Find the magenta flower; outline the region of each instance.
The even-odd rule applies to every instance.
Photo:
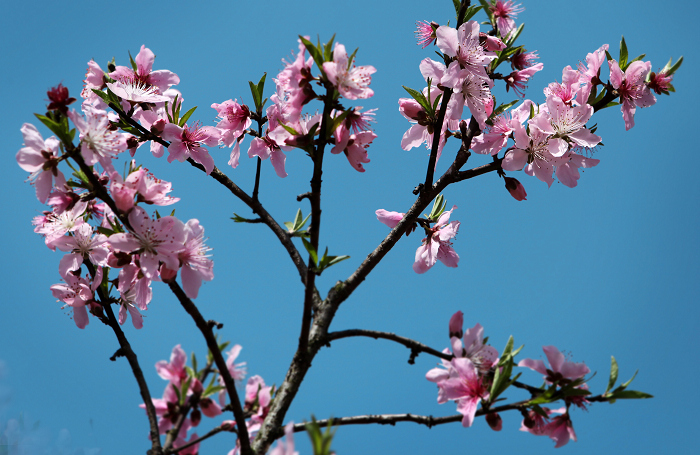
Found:
[[[536,371],[544,375],[547,382],[552,383],[558,382],[564,379],[573,380],[583,378],[586,374],[590,373],[590,369],[583,363],[577,363],[566,361],[564,354],[559,351],[555,346],[544,346],[543,349],[551,366],[547,368],[542,360],[524,359],[518,363],[518,367],[527,367]]]
[[[207,150],[203,145],[214,146],[218,145],[221,137],[221,133],[217,128],[209,126],[200,126],[198,121],[191,126],[185,125],[184,128],[172,123],[166,124],[163,131],[162,137],[172,143],[168,148],[169,153],[168,162],[176,160],[183,162],[190,157],[195,161],[204,167],[207,175],[211,173],[214,168],[214,161]]]
[[[372,66],[365,66],[357,67],[353,66],[349,68],[348,56],[345,49],[344,45],[336,42],[333,53],[333,62],[327,62],[323,63],[323,69],[328,79],[337,89],[341,96],[351,100],[369,98],[375,93],[368,87],[371,82],[371,74],[375,73],[376,69]]]
[[[500,37],[507,38],[511,31],[515,30],[515,23],[513,19],[521,12],[525,10],[519,5],[521,4],[514,5],[512,0],[503,1],[501,0],[496,0],[495,4],[489,8],[494,16]]]
[[[483,400],[488,399],[490,395],[487,389],[478,375],[477,370],[473,363],[467,358],[456,358],[451,361],[451,365],[456,372],[458,376],[447,379],[438,383],[438,386],[442,393],[437,400],[440,404],[440,397],[444,400],[457,400],[457,411],[463,415],[462,424],[465,428],[472,425],[478,405]]]
[[[537,72],[543,70],[543,66],[542,62],[519,71],[514,71],[505,77],[506,87],[507,92],[511,87],[520,98],[524,97],[524,92],[527,88],[527,81]]]
[[[528,52],[524,50],[518,50],[510,57],[511,65],[512,69],[517,70],[522,70],[529,67],[533,66],[535,64],[535,60],[539,58],[535,51],[531,52]]]
[[[430,23],[426,21],[417,21],[415,34],[418,41],[417,44],[423,48],[427,47],[431,44],[436,40],[436,36],[435,31],[438,27],[438,24],[434,23]]]
[[[227,147],[231,147],[236,140],[243,132],[247,128],[251,125],[252,121],[250,117],[250,111],[247,106],[238,104],[236,100],[227,100],[220,104],[214,103],[210,106],[217,111],[220,120],[216,127],[221,131],[221,141]]]
[[[627,131],[634,126],[634,115],[637,107],[648,107],[656,103],[656,99],[645,82],[647,76],[651,69],[651,62],[633,61],[627,68],[624,74],[622,72],[617,61],[611,59],[608,63],[610,68],[610,82],[620,95],[621,105],[621,110]]]
[[[650,79],[648,83],[648,87],[652,90],[658,94],[669,94],[669,91],[672,87],[671,83],[673,79],[673,75],[668,75],[663,71],[657,73],[651,72]]]
[[[25,146],[16,155],[16,159],[19,166],[24,170],[31,173],[29,179],[35,187],[37,199],[44,204],[46,202],[53,187],[62,187],[66,184],[64,175],[58,170],[59,148],[60,141],[52,136],[45,140],[43,138],[34,125],[25,122],[21,129]]]
[[[460,225],[460,221],[453,221],[448,224],[451,212],[458,207],[453,206],[451,210],[444,212],[440,217],[437,222],[430,230],[428,236],[423,240],[423,244],[417,249],[413,266],[413,270],[417,273],[421,274],[426,272],[439,260],[448,267],[457,267],[459,261],[459,257],[452,247],[451,241],[457,234]]]
[[[548,423],[544,426],[544,433],[549,436],[552,440],[556,442],[555,448],[559,448],[567,444],[571,438],[575,442],[577,439],[568,411],[555,417]]]

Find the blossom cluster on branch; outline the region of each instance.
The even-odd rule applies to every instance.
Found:
[[[438,262],[457,268],[460,257],[452,246],[460,227],[441,192],[449,185],[494,171],[504,179],[506,190],[518,201],[526,200],[525,186],[505,172],[522,171],[550,185],[557,179],[568,188],[577,186],[581,170],[596,166],[601,161],[591,156],[603,141],[590,121],[595,111],[620,104],[626,130],[633,128],[636,109],[656,104],[655,94],[673,93],[672,79],[683,58],[654,73],[643,55],[631,60],[623,37],[617,60],[610,55],[607,43],[587,55],[584,63],[563,68],[561,81],[547,84],[541,104],[528,98],[496,106],[492,90],[499,80],[522,99],[533,76],[544,68],[537,55],[516,42],[524,28],[514,22],[523,7],[510,1],[482,0],[480,6],[471,6],[469,1],[455,2],[456,26],[418,21],[416,33],[420,47],[437,46],[440,62],[426,57],[418,66],[426,86],[420,90],[404,87],[411,97],[399,99],[399,111],[411,124],[398,145],[406,151],[424,144],[430,151],[425,181],[416,187],[417,200],[406,212],[375,210],[376,218],[392,230],[348,278],[337,283],[323,298],[314,279],[348,256],[320,255],[322,168],[326,147],[333,154],[344,154],[354,171],[365,172],[376,111],[345,103],[370,98],[373,66],[355,64],[355,56],[333,38],[324,44],[300,35],[297,52],[273,80],[275,93],[264,99],[266,74],[257,83],[249,82],[252,104],[232,99],[210,104],[217,117],[216,126],[190,120],[196,108],[183,112],[184,97],[175,87],[181,79],[170,70],[153,70],[155,54],[144,45],[128,67],[109,62],[106,71],[91,59],[85,78],[80,112],[68,107],[76,101],[61,84],[49,90],[47,112],[36,117],[55,135],[45,139],[35,126],[26,122],[20,129],[25,141],[15,160],[26,171],[40,201],[50,207],[32,222],[48,248],[65,252],[57,268],[62,282],[49,287],[54,297],[71,309],[75,324],[82,330],[94,317],[112,328],[121,346],[112,358],[125,356],[136,378],[150,424],[151,454],[197,454],[203,441],[222,431],[238,436],[231,454],[267,453],[275,440],[287,435],[270,454],[294,454],[293,431],[308,431],[316,455],[330,453],[331,425],[411,421],[427,425],[460,421],[467,428],[481,415],[496,432],[503,428],[499,413],[515,410],[523,415],[521,430],[550,437],[559,448],[576,437],[569,410],[624,398],[649,398],[648,394],[626,389],[631,380],[616,387],[618,367],[613,357],[607,390],[595,396],[587,389],[588,366],[568,361],[554,345],[542,347],[550,365],[535,359],[514,360],[520,351],[510,338],[501,353],[487,343],[480,323],[463,332],[463,314],[457,311],[449,321],[450,348],[441,352],[399,335],[360,329],[338,332],[328,331],[336,311],[399,240],[420,228],[425,235],[416,251],[412,270],[422,275]],[[246,377],[245,364],[235,363],[242,346],[235,345],[223,356],[228,343],[220,343],[214,331],[223,325],[204,318],[194,303],[203,282],[213,280],[213,262],[199,220],[180,221],[173,213],[163,216],[148,206],[168,207],[178,202],[171,185],[137,163],[137,151],[148,142],[153,157],[189,163],[218,182],[259,216],[252,220],[235,214],[233,221],[264,224],[273,231],[295,265],[305,289],[298,350],[281,385],[268,386],[260,376],[249,377],[242,401],[235,387]],[[421,351],[442,359],[425,377],[438,386],[438,404],[455,401],[459,415],[443,418],[409,415],[353,416],[295,425],[284,418],[316,353],[336,339],[365,335],[397,342],[411,349],[411,363]],[[180,344],[173,349],[170,360],[156,363],[156,372],[168,382],[161,398],[152,398],[135,355],[120,327],[129,315],[135,328],[143,328],[143,312],[153,301],[152,283],[166,282],[207,342],[207,363],[200,368],[193,353],[191,366]],[[259,202],[260,166],[268,158],[279,178],[287,176],[285,151],[302,149],[312,162],[310,191],[296,198],[309,200],[310,212],[305,219],[300,208],[294,220],[281,227]],[[217,167],[209,147],[231,148],[227,165],[236,170],[245,138],[250,137],[247,156],[257,160],[257,172],[250,196]],[[234,415],[201,437],[195,432],[203,417],[216,418],[229,411]],[[519,381],[518,367],[529,368],[545,376],[543,386],[530,386]],[[447,172],[434,180],[437,162],[454,144],[456,153]],[[527,392],[529,397],[503,405],[503,393],[511,387]],[[491,156],[490,163],[462,171],[472,153]],[[123,174],[114,163],[128,152]],[[471,18],[485,12],[487,21],[481,24]],[[510,64],[509,74],[498,73],[501,64]],[[607,61],[609,80],[600,75]],[[543,406],[563,401],[559,410]],[[422,218],[421,214],[433,202],[432,210]]]

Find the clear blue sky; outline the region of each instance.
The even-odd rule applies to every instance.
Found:
[[[686,0],[664,9],[652,2],[592,2],[524,2],[520,21],[527,24],[519,42],[538,52],[545,67],[531,82],[528,98],[543,102],[541,89],[605,42],[615,51],[623,33],[633,56],[645,52],[655,71],[684,54],[686,61],[674,81],[676,96],[659,96],[657,106],[637,111],[635,127],[627,133],[617,107],[595,115],[604,144],[595,155],[602,163],[585,172],[575,190],[516,174],[528,191],[528,201],[518,203],[505,192],[502,181],[493,173],[450,187],[445,195],[462,225],[454,246],[462,259],[457,270],[438,265],[421,277],[410,269],[420,236],[405,237],[339,311],[332,329],[363,328],[396,332],[440,349],[448,346],[447,321],[456,310],[465,312],[465,326],[481,323],[499,352],[511,333],[526,357],[541,358],[541,346],[553,344],[599,373],[589,384],[594,394],[604,391],[611,354],[618,358],[622,380],[640,370],[632,388],[656,395],[652,400],[598,404],[571,414],[580,441],[561,449],[562,453],[690,453],[696,446],[698,393],[693,381],[700,371],[691,354],[697,351],[700,234],[697,144],[692,136],[698,128],[690,116],[699,96],[691,80],[699,71],[696,46],[698,6]],[[114,56],[122,65],[145,44],[157,54],[155,69],[168,69],[179,74],[186,106],[200,106],[193,117],[211,125],[217,113],[208,106],[234,97],[251,104],[247,81],[275,75],[282,67],[280,60],[296,50],[298,33],[329,39],[332,34],[350,50],[359,47],[356,63],[376,66],[373,98],[354,104],[379,109],[366,174],[356,173],[341,155],[325,159],[322,240],[333,254],[348,254],[352,258],[330,269],[318,280],[321,292],[348,276],[389,230],[374,218],[375,209],[406,211],[414,199],[411,189],[423,179],[428,155],[424,149],[400,150],[400,138],[409,125],[398,112],[397,98],[407,96],[400,85],[422,88],[419,61],[435,53],[415,46],[413,34],[415,20],[454,21],[451,2],[332,2],[312,1],[292,6],[282,2],[171,2],[156,5],[126,0],[108,5],[94,2],[11,2],[2,11],[1,130],[6,150],[2,176],[5,291],[0,319],[0,426],[21,415],[29,425],[39,421],[36,447],[62,454],[99,454],[143,453],[149,447],[147,422],[133,377],[125,360],[108,361],[118,346],[112,331],[95,320],[79,331],[51,295],[49,286],[58,282],[59,253],[52,253],[32,231],[31,218],[43,210],[13,158],[23,143],[19,127],[45,108],[46,90],[61,81],[77,96],[90,58],[104,66]],[[173,181],[179,218],[199,218],[213,248],[216,280],[204,285],[197,301],[205,316],[226,323],[221,336],[244,347],[239,359],[248,362],[248,373],[262,375],[268,384],[281,382],[296,345],[303,294],[296,270],[266,227],[231,223],[232,212],[249,215],[247,208],[189,165],[155,160],[142,153],[143,162],[159,177]],[[407,364],[409,351],[387,342],[347,338],[320,352],[288,416],[292,420],[373,413],[455,414],[454,405],[436,405],[436,388],[423,377],[437,361],[422,354],[413,366]],[[339,454],[368,453],[392,454],[479,451],[538,453],[553,451],[553,441],[519,432],[520,415],[504,413],[504,431],[494,434],[480,418],[470,430],[457,424],[429,429],[408,423],[390,427],[342,427],[333,446]],[[152,366],[179,344],[203,357],[205,344],[166,287],[157,282],[142,331],[124,326],[156,398],[165,385]],[[279,222],[291,220],[298,207],[308,214],[308,203],[297,204],[295,195],[308,191],[310,161],[298,150],[287,154],[287,179],[279,179],[264,162],[260,199]],[[239,168],[225,171],[243,188],[251,192],[256,163],[243,156]],[[235,439],[224,434],[202,445],[200,453],[227,453]],[[216,165],[225,170],[229,150],[214,150]],[[456,149],[448,146],[437,170],[444,170]],[[311,454],[305,435],[297,436],[301,454]],[[473,156],[470,165],[486,164],[485,157]],[[538,374],[526,372],[524,377],[537,384]],[[499,102],[515,98],[498,91]]]

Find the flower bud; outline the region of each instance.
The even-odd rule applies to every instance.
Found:
[[[488,413],[485,418],[490,428],[495,431],[501,431],[502,429],[502,420],[499,414],[497,413]]]
[[[462,338],[463,334],[463,312],[459,311],[450,317],[449,326],[449,334],[450,338],[455,337]]]
[[[174,281],[177,275],[177,270],[172,270],[168,268],[163,264],[160,269],[160,274],[162,281],[166,283],[170,283]]]
[[[517,179],[508,177],[504,177],[506,190],[507,189],[512,197],[518,201],[526,200],[527,193],[521,183]]]

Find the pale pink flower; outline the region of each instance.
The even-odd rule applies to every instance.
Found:
[[[378,209],[375,213],[377,217],[378,221],[384,224],[393,229],[403,218],[406,214],[402,213],[390,211],[387,211],[383,209]]]
[[[112,159],[127,149],[127,139],[129,135],[121,133],[113,130],[105,111],[91,108],[88,106],[84,106],[85,118],[79,115],[74,111],[70,111],[68,115],[78,129],[80,141],[81,153],[87,165],[91,166],[99,162],[105,171],[113,172],[114,168],[112,164]]]
[[[35,187],[37,199],[44,204],[46,202],[53,187],[63,187],[66,183],[64,175],[58,170],[59,148],[60,141],[52,136],[45,140],[43,138],[34,125],[25,122],[21,128],[25,146],[16,153],[16,160],[19,166],[24,170],[31,173],[29,179]]]
[[[421,274],[426,272],[439,260],[448,267],[457,267],[459,259],[459,257],[452,247],[451,241],[458,233],[460,222],[456,221],[448,222],[452,211],[458,207],[453,206],[451,210],[443,212],[435,225],[431,228],[428,236],[423,240],[423,244],[417,249],[413,266],[413,270],[417,273]]]
[[[567,139],[572,143],[581,147],[590,148],[594,147],[601,141],[600,137],[592,133],[585,126],[588,121],[595,111],[592,106],[586,104],[578,106],[570,106],[561,101],[558,97],[552,96],[547,98],[547,111],[543,110],[529,122],[530,126],[538,129],[544,133],[553,137],[563,139]],[[554,157],[560,157],[568,150],[568,146],[562,146],[558,151],[550,150]]]
[[[592,53],[587,54],[586,59],[587,65],[585,66],[581,63],[578,64],[579,79],[581,86],[577,100],[582,105],[587,103],[594,86],[601,83],[599,78],[600,68],[606,60],[606,52],[609,48],[609,44],[605,44]]]
[[[341,137],[336,139],[337,143],[330,151],[335,154],[344,152],[351,166],[359,172],[366,172],[362,164],[371,162],[367,156],[367,149],[371,143],[377,136],[377,135],[370,131],[364,131],[350,135],[348,130],[343,128],[339,128],[335,131],[341,130],[345,133]]]
[[[537,128],[531,128],[529,137],[525,128],[521,126],[514,130],[515,142],[515,146],[507,152],[502,161],[502,168],[507,171],[515,171],[520,170],[527,166],[525,170],[528,175],[533,175],[550,186],[554,181],[552,176],[554,169],[554,155],[561,156],[567,148],[567,144],[564,140],[552,137]]]
[[[368,87],[371,82],[371,74],[375,73],[376,69],[372,66],[364,66],[356,67],[353,62],[352,67],[349,68],[348,56],[344,46],[339,43],[335,43],[333,54],[333,62],[327,62],[323,63],[323,69],[328,79],[338,90],[341,96],[351,100],[369,98],[375,93]]]
[[[562,79],[561,83],[554,82],[549,84],[547,88],[544,89],[544,93],[548,99],[551,97],[555,97],[562,102],[570,106],[572,105],[576,96],[580,89],[579,76],[578,71],[572,69],[571,66],[566,66],[563,70]],[[584,101],[578,104],[586,104]]]
[[[269,158],[278,176],[282,178],[286,177],[288,175],[285,170],[286,155],[282,151],[281,147],[288,147],[286,146],[281,146],[270,137],[268,133],[262,138],[254,138],[251,142],[248,152],[248,156],[251,158],[255,156],[259,157],[262,160]]]
[[[73,309],[73,318],[77,327],[83,329],[89,322],[86,306],[93,298],[93,293],[89,282],[85,279],[72,274],[68,274],[63,278],[65,283],[52,285],[50,288],[53,296]]]
[[[115,94],[122,99],[134,103],[156,103],[170,101],[169,97],[160,94],[160,90],[155,86],[146,84],[135,78],[120,78],[115,82],[106,84],[109,89]]]
[[[97,234],[93,237],[93,229],[89,224],[83,223],[74,230],[72,236],[63,236],[53,241],[53,245],[61,251],[68,252],[61,260],[59,264],[59,274],[64,278],[70,272],[79,270],[85,258],[92,264],[100,266],[107,266],[106,260],[109,251],[107,243],[107,237],[102,234]]]
[[[106,87],[105,74],[98,64],[93,60],[88,61],[88,67],[84,81],[84,86],[80,96],[85,100],[84,103],[97,107],[95,108],[106,109],[107,106],[101,98],[93,92],[93,89],[97,90],[101,90]]]
[[[133,229],[133,233],[118,233],[109,237],[109,241],[115,249],[125,252],[140,252],[140,258],[139,262],[141,270],[147,278],[152,279],[158,271],[160,260],[170,269],[175,270],[179,269],[179,260],[178,255],[184,248],[185,232],[183,223],[175,217],[168,216],[153,220],[141,207],[135,206],[127,216]]]
[[[474,327],[466,330],[462,341],[457,337],[451,337],[452,351],[455,357],[461,357],[468,358],[478,370],[480,374],[484,374],[492,368],[498,361],[498,351],[492,347],[483,343],[483,335],[484,329],[478,322]]]
[[[221,133],[217,128],[209,126],[202,126],[197,122],[190,126],[186,125],[182,127],[172,123],[166,124],[163,131],[162,137],[172,143],[168,148],[169,153],[168,162],[176,160],[183,162],[190,157],[195,161],[203,166],[207,175],[211,173],[215,167],[213,158],[209,154],[204,145],[212,147],[218,145],[221,137]]]
[[[582,378],[587,374],[590,373],[590,369],[583,363],[576,363],[567,361],[563,353],[554,346],[544,346],[543,349],[551,366],[547,368],[542,360],[524,359],[518,363],[518,367],[527,367],[536,371],[544,375],[546,381],[550,383],[559,382],[564,379],[569,380],[574,380]]]
[[[453,94],[449,104],[451,108],[449,115],[450,119],[459,120],[462,116],[465,103],[471,113],[477,121],[482,130],[486,127],[486,120],[493,110],[493,102],[490,90],[491,79],[481,77],[466,69],[452,74],[449,69],[442,82],[445,86],[453,88],[455,92]]]
[[[633,61],[627,68],[624,74],[622,72],[617,61],[611,59],[608,63],[610,68],[610,82],[619,94],[621,103],[621,110],[627,131],[634,126],[634,115],[637,107],[646,108],[656,103],[656,99],[645,82],[647,76],[651,69],[651,62]]]
[[[436,31],[437,41],[436,43],[442,52],[456,59],[448,66],[448,71],[456,73],[461,69],[466,69],[474,75],[483,79],[488,79],[485,67],[495,58],[495,54],[490,52],[486,52],[480,41],[479,28],[479,24],[475,21],[468,21],[460,26],[457,30],[447,26],[440,26]]]
[[[143,317],[135,306],[129,301],[128,292],[126,295],[122,294],[122,298],[120,304],[120,309],[118,315],[118,321],[120,325],[124,324],[127,318],[127,314],[131,315],[132,323],[135,329],[141,329],[143,326]]]
[[[140,262],[139,255],[132,255],[130,263],[123,266],[119,273],[117,289],[120,293],[122,301],[135,304],[140,309],[144,311],[148,309],[148,305],[152,299],[151,279],[147,277],[141,272],[141,268],[136,264]],[[120,264],[109,265],[113,267]],[[121,253],[114,253],[116,255]]]
[[[463,415],[462,424],[465,428],[472,425],[478,405],[483,400],[488,399],[490,395],[478,374],[475,365],[467,358],[456,358],[451,360],[451,365],[458,375],[437,383],[444,400],[457,400],[457,411]]]
[[[572,188],[577,186],[577,182],[580,177],[579,168],[590,168],[599,164],[600,160],[583,156],[572,151],[569,151],[560,157],[555,159],[556,168],[555,173],[560,182],[566,186]]]
[[[41,219],[41,223],[35,228],[35,232],[44,235],[46,245],[53,250],[55,250],[54,242],[58,239],[62,238],[66,233],[74,231],[85,222],[84,216],[88,203],[81,200],[74,205],[70,210],[65,210],[60,213],[53,212],[48,214]]]
[[[151,110],[137,110],[133,116],[134,119],[140,122],[143,127],[157,135],[162,135],[165,125],[168,123],[167,116],[164,110],[162,111],[162,115],[155,111]],[[165,150],[164,146],[156,141],[151,141],[150,150],[154,157],[159,158],[163,156]]]
[[[515,5],[511,0],[504,1],[500,0],[496,0],[495,4],[489,8],[496,20],[496,26],[501,37],[506,38],[515,28],[515,23],[513,19],[521,12],[524,11],[520,4]]]
[[[507,142],[512,133],[528,119],[530,113],[530,109],[533,103],[529,100],[525,100],[518,107],[497,116],[492,121],[492,126],[487,126],[482,134],[473,138],[471,145],[471,149],[477,153],[496,155],[500,152]]]
[[[181,276],[183,288],[186,295],[192,299],[197,298],[199,289],[203,280],[210,281],[214,278],[213,271],[213,262],[209,257],[208,253],[211,249],[204,244],[204,228],[200,226],[198,219],[191,219],[184,226],[185,235],[184,250],[180,252],[178,256],[181,264]]]
[[[169,381],[177,387],[179,387],[188,376],[185,368],[187,361],[187,356],[179,343],[173,348],[169,362],[162,360],[158,361],[155,365],[156,370],[159,376],[165,380]]]

